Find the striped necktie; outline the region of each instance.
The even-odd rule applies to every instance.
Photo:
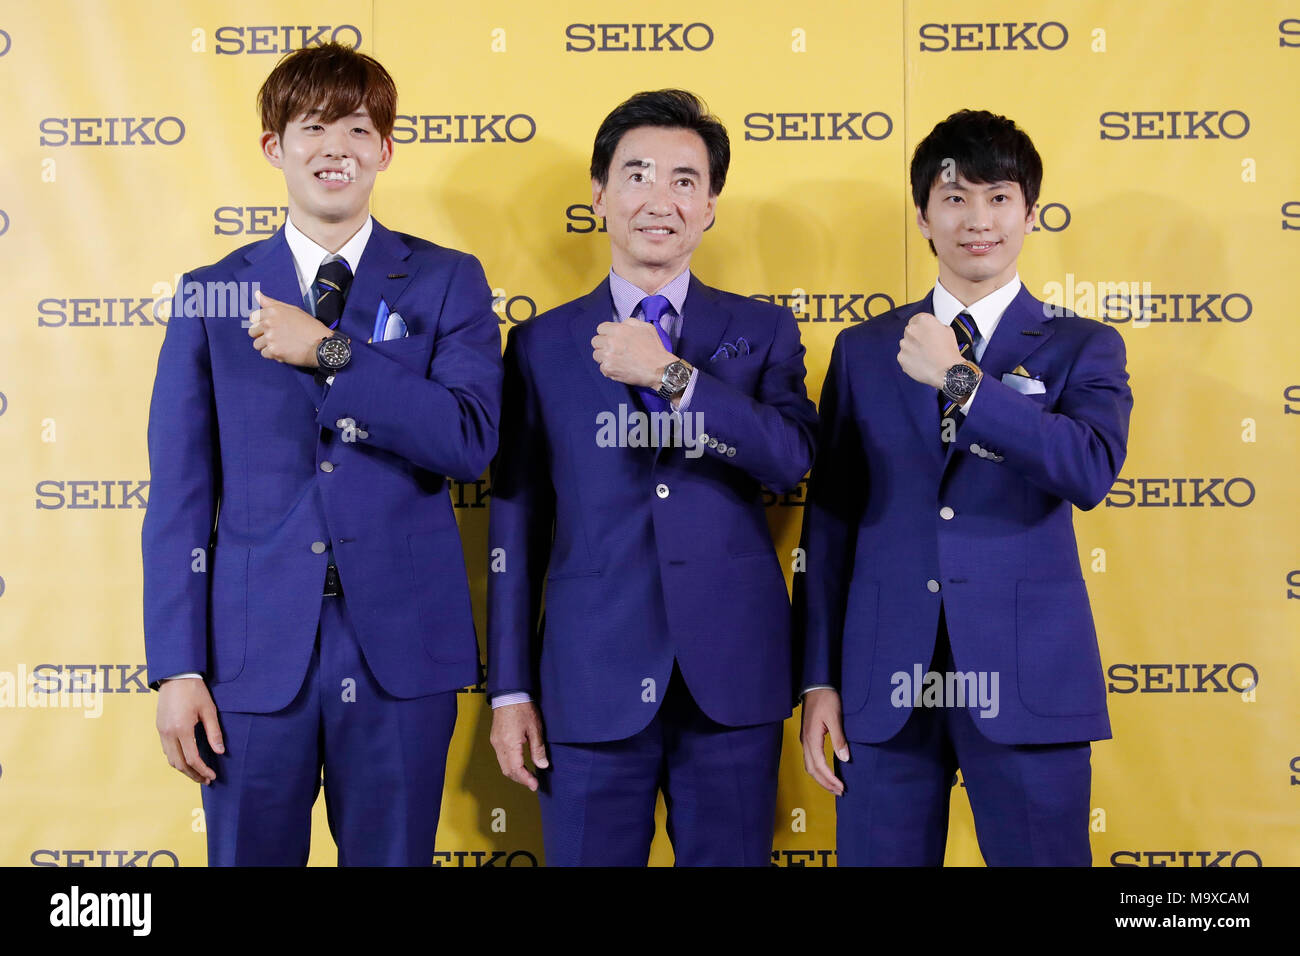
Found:
[[[980,339],[980,332],[969,312],[963,311],[952,321],[951,328],[956,338],[961,357],[966,361],[975,362],[975,348]],[[960,426],[963,416],[955,412],[960,406],[940,390],[938,398],[940,414],[941,438],[947,435],[953,435]],[[952,423],[950,432],[948,424],[949,419]]]
[[[672,352],[670,337],[660,321],[665,312],[671,309],[670,301],[663,295],[650,295],[640,301],[641,318],[653,325],[665,349]],[[657,389],[641,388],[641,394],[647,410],[652,412],[669,410],[670,404],[658,395]]]
[[[313,284],[316,297],[314,317],[331,329],[337,329],[343,312],[344,306],[353,276],[346,260],[339,258],[323,263],[320,267]]]

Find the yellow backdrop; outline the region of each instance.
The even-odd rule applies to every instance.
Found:
[[[1125,336],[1136,398],[1128,462],[1108,501],[1076,520],[1106,668],[1115,739],[1094,746],[1093,845],[1097,865],[1300,865],[1300,744],[1296,700],[1300,574],[1297,460],[1300,400],[1293,286],[1300,215],[1294,96],[1300,77],[1300,16],[1289,3],[1041,3],[1013,0],[910,0],[869,3],[698,0],[663,4],[293,0],[137,2],[50,1],[0,10],[0,112],[7,132],[0,160],[0,450],[0,865],[203,865],[206,854],[198,788],[165,765],[153,727],[154,699],[144,686],[139,529],[149,487],[144,428],[163,321],[153,311],[183,272],[274,231],[284,218],[284,182],[258,154],[254,93],[282,52],[332,37],[380,57],[400,92],[395,162],[377,184],[373,213],[388,226],[477,254],[494,287],[503,328],[590,290],[608,267],[607,242],[591,212],[587,162],[598,121],[630,92],[673,85],[702,93],[733,134],[733,170],[693,269],[711,285],[801,303],[811,393],[817,395],[836,333],[926,292],[935,264],[914,226],[905,171],[912,148],[934,123],[961,106],[1010,114],[1032,135],[1046,163],[1041,228],[1026,243],[1020,274],[1032,292],[1113,324]],[[536,799],[500,776],[487,741],[489,713],[480,688],[464,692],[448,768],[438,848],[442,865],[532,865],[543,860]],[[787,724],[773,863],[833,865],[834,801],[803,774],[795,720]],[[483,622],[487,481],[455,489],[480,629]],[[955,790],[949,862],[980,863],[965,795]],[[772,500],[769,515],[783,555],[796,545],[802,492]],[[322,805],[318,806],[312,863],[334,862]],[[652,860],[672,861],[662,837]]]

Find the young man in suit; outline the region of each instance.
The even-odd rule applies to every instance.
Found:
[[[918,225],[938,257],[938,280],[927,297],[838,335],[821,400],[821,434],[804,523],[808,571],[796,583],[803,648],[802,740],[807,771],[837,797],[838,861],[843,865],[939,865],[943,861],[951,785],[961,768],[984,858],[991,865],[1089,865],[1090,741],[1110,738],[1101,663],[1072,525],[1072,506],[1090,510],[1105,497],[1124,461],[1131,401],[1122,337],[1110,327],[1043,304],[1020,284],[1016,258],[1034,223],[1043,166],[1028,136],[1005,117],[963,110],[939,124],[917,147],[910,169]],[[825,736],[837,756],[838,778],[826,764]]]
[[[161,349],[150,414],[151,495],[143,530],[145,633],[150,679],[159,692],[157,727],[170,765],[201,784],[211,865],[304,865],[308,857],[311,809],[323,782],[340,865],[430,865],[447,754],[456,714],[457,689],[478,680],[478,656],[461,547],[447,488],[448,478],[477,479],[495,452],[501,376],[499,332],[483,270],[473,257],[383,227],[368,214],[371,187],[392,159],[396,89],[377,60],[332,43],[283,58],[260,89],[261,152],[285,176],[289,216],[281,231],[184,277]],[[234,290],[242,306],[213,309],[212,289]]]
[[[762,504],[761,486],[784,492],[797,484],[812,461],[815,409],[805,393],[803,350],[792,312],[705,286],[689,270],[691,256],[713,219],[730,160],[726,130],[690,92],[666,90],[635,94],[606,117],[595,138],[591,168],[594,211],[606,219],[613,267],[592,293],[509,330],[500,451],[494,464],[489,539],[506,568],[489,576],[488,692],[494,709],[492,739],[503,774],[539,792],[548,865],[646,865],[653,834],[657,792],[663,790],[677,865],[767,865],[770,861],[782,723],[792,710],[790,606]],[[668,440],[655,444],[645,430],[668,426]]]

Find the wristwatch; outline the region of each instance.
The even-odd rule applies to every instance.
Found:
[[[954,365],[947,370],[944,384],[941,390],[946,397],[957,404],[963,404],[970,396],[978,384],[982,375],[978,367],[970,363],[962,362]]]
[[[335,332],[332,336],[323,339],[317,346],[316,356],[319,367],[325,374],[333,374],[343,369],[349,363],[351,355],[349,340],[339,333]]]
[[[663,374],[657,393],[664,401],[670,401],[680,393],[684,391],[689,383],[693,367],[683,361],[677,360],[667,365]]]

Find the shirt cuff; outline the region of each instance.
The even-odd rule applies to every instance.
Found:
[[[812,685],[803,689],[800,693],[800,697],[801,699],[810,692],[814,690],[823,689],[836,690],[832,685]]]
[[[679,414],[683,413],[687,410],[692,397],[699,373],[699,368],[693,368],[687,385],[680,400],[672,410]]]
[[[963,414],[968,414],[979,388],[982,383],[982,374],[981,378],[974,388],[964,404],[958,406]]]
[[[529,693],[520,691],[522,692],[512,692],[500,694],[491,698],[490,703],[491,708],[494,710],[500,707],[523,703],[527,703],[533,701]]]
[[[197,678],[202,679],[203,675],[201,673],[191,672],[186,672],[173,675],[160,679],[159,684],[172,680],[191,678]]]

